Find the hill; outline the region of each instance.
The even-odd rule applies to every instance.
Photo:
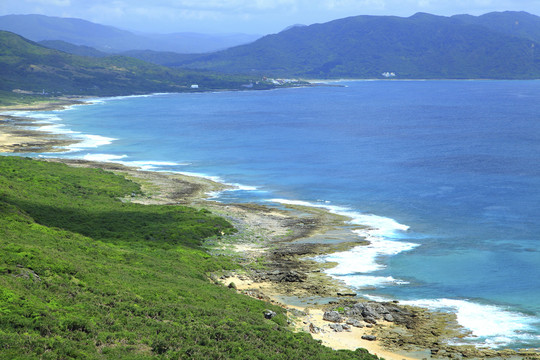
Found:
[[[377,360],[362,349],[355,351],[335,351],[322,346],[307,333],[293,333],[288,328],[286,311],[279,307],[240,294],[226,287],[216,285],[208,280],[208,273],[239,267],[230,257],[210,256],[203,248],[205,238],[235,231],[229,223],[205,210],[173,205],[144,205],[119,200],[143,195],[139,184],[102,170],[75,168],[23,158],[0,156],[0,358],[5,359],[245,359],[353,359]],[[277,315],[271,319],[264,319],[264,309],[272,309]]]
[[[311,78],[381,78],[383,72],[395,72],[398,78],[496,78],[523,79],[540,77],[540,45],[529,38],[522,38],[492,30],[486,26],[451,18],[420,13],[408,18],[385,16],[358,16],[302,27],[294,27],[274,35],[265,36],[253,43],[198,57],[182,62],[179,66],[232,73],[246,73],[286,77],[297,76]]]
[[[111,55],[111,54],[97,50],[95,48],[83,45],[76,45],[60,40],[43,40],[38,42],[38,44],[48,48],[53,49],[72,54],[81,56],[98,57],[106,57]]]
[[[54,40],[61,40],[76,45],[88,46],[107,53],[119,53],[131,50],[142,50],[165,51],[183,53],[202,53],[220,50],[230,47],[251,42],[260,37],[259,35],[239,34],[214,34],[216,35],[191,33],[157,34],[137,34],[110,26],[105,26],[80,19],[53,17],[38,15],[7,15],[0,17],[0,29],[18,34],[33,41]]]
[[[494,31],[508,35],[514,36],[531,40],[537,43],[540,43],[540,17],[526,12],[517,12],[507,11],[505,12],[494,12],[482,15],[477,17],[469,15],[457,15],[452,17],[452,18],[468,24],[480,25]]]
[[[18,89],[22,93],[35,92],[52,94],[91,95],[101,96],[122,95],[163,92],[200,91],[222,89],[240,89],[250,79],[243,77],[216,75],[197,71],[184,71],[167,68],[124,56],[112,56],[101,58],[84,57],[46,48],[12,33],[0,31],[0,91],[11,92]],[[191,84],[198,84],[198,89],[191,89]]]

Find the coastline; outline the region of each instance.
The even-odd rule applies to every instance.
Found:
[[[287,309],[293,330],[307,332],[327,346],[337,350],[363,348],[388,360],[439,359],[443,358],[496,359],[540,359],[540,354],[529,351],[479,349],[473,346],[446,345],[450,340],[465,337],[464,329],[459,326],[454,314],[440,313],[418,307],[401,305],[397,302],[383,303],[367,301],[357,298],[355,291],[326,274],[324,270],[334,264],[312,261],[314,256],[343,251],[369,242],[344,240],[333,244],[324,244],[317,241],[317,236],[325,234],[336,238],[351,230],[346,217],[334,214],[324,209],[290,205],[285,208],[252,204],[227,204],[208,200],[208,193],[227,189],[227,186],[205,178],[171,173],[145,171],[119,164],[80,160],[46,159],[46,161],[61,162],[71,166],[99,168],[117,173],[141,184],[144,196],[122,200],[146,204],[178,204],[207,209],[226,218],[239,230],[237,234],[222,238],[219,242],[210,241],[205,245],[211,254],[235,257],[242,266],[242,271],[208,274],[210,280],[218,285],[232,287],[245,295],[271,302]],[[362,315],[351,314],[347,320],[347,312],[355,308],[356,304],[378,304],[394,311],[395,320],[387,321],[382,317],[373,324]],[[324,320],[325,313],[337,310],[341,312],[342,320],[338,322]],[[351,326],[346,330],[342,326],[356,319],[362,327]],[[363,340],[362,336],[375,336],[376,340]],[[339,324],[343,330],[333,330]]]
[[[68,146],[81,142],[65,134],[58,134],[37,130],[36,127],[43,126],[34,119],[30,118],[22,118],[15,115],[4,115],[0,114],[0,153],[22,153],[31,152],[35,153],[52,152],[63,152]],[[63,98],[48,102],[43,102],[32,104],[5,106],[0,107],[0,112],[37,111],[46,111],[63,110],[74,105],[83,105],[88,103],[83,100],[83,98]]]
[[[530,357],[535,355],[504,352],[477,352],[470,348],[450,352],[445,349],[443,354],[438,353],[442,350],[429,346],[416,348],[405,357],[399,348],[383,354],[383,346],[390,347],[381,340],[373,341],[360,339],[362,335],[372,332],[380,339],[391,336],[386,331],[396,330],[398,334],[406,330],[408,326],[393,328],[395,324],[380,322],[373,328],[352,328],[350,332],[337,332],[328,327],[333,323],[321,320],[325,310],[350,306],[353,291],[324,273],[323,265],[310,259],[315,256],[346,250],[366,242],[344,240],[332,245],[311,242],[317,235],[330,234],[337,239],[352,228],[346,223],[348,219],[323,209],[304,206],[284,205],[285,209],[275,207],[249,204],[223,204],[207,200],[206,193],[225,190],[227,186],[207,179],[184,175],[142,171],[117,164],[71,160],[47,159],[67,163],[72,166],[92,166],[120,173],[142,184],[147,197],[124,199],[143,203],[182,204],[207,208],[233,222],[241,232],[220,243],[208,244],[208,251],[238,257],[246,270],[240,273],[220,274],[210,274],[215,282],[228,286],[233,281],[236,288],[247,295],[270,300],[291,310],[291,318],[296,317],[296,328],[311,332],[313,336],[334,349],[362,347],[387,359],[412,359],[431,358],[431,354],[436,355],[450,354],[475,358],[486,358],[489,353],[491,357],[521,358],[526,355]],[[32,136],[21,136],[20,143],[12,142],[11,148],[19,152],[29,152],[28,144],[33,142]],[[424,313],[427,318],[437,318],[437,314],[423,310],[413,310],[414,317],[420,317]],[[2,109],[6,111],[15,110],[57,110],[59,107],[43,107],[35,109]],[[314,334],[310,329],[310,324],[325,331]],[[55,135],[37,131],[44,138],[52,139]],[[456,324],[455,319],[445,318],[439,322]],[[45,145],[35,144],[36,149],[49,152]],[[432,329],[435,324],[429,319],[427,328]],[[10,139],[16,139],[15,133]],[[0,152],[5,152],[0,146]],[[459,331],[453,335],[459,336]]]

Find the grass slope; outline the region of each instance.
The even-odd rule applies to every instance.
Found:
[[[321,345],[305,333],[293,333],[288,330],[286,316],[281,308],[238,294],[233,290],[209,283],[206,276],[208,272],[237,267],[230,258],[210,256],[200,248],[204,238],[234,231],[230,224],[206,211],[177,206],[147,206],[124,202],[118,199],[141,193],[138,185],[119,176],[99,170],[70,168],[61,164],[48,163],[22,158],[0,156],[0,359],[144,359],[148,358],[243,359],[377,359],[363,351],[334,351]],[[279,314],[271,320],[264,319],[263,312],[268,307]]]

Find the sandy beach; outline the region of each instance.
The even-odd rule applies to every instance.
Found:
[[[129,197],[121,200],[149,204],[180,204],[205,208],[226,218],[238,229],[239,233],[206,243],[207,250],[213,254],[233,256],[242,264],[242,271],[208,274],[210,280],[221,286],[233,287],[238,291],[250,296],[278,304],[288,310],[292,328],[296,331],[306,331],[330,348],[352,350],[363,348],[386,359],[392,360],[461,358],[476,359],[540,359],[539,353],[524,351],[478,349],[472,346],[449,345],[452,341],[465,336],[466,332],[457,323],[455,315],[432,312],[421,308],[402,306],[398,302],[386,303],[367,302],[357,295],[355,291],[325,274],[324,270],[334,264],[318,262],[312,259],[318,255],[347,250],[355,246],[369,244],[364,240],[347,236],[355,228],[346,222],[350,219],[319,208],[285,205],[277,207],[254,204],[225,204],[209,200],[208,193],[225,190],[228,186],[203,178],[172,173],[150,172],[118,164],[64,159],[48,159],[73,166],[101,168],[120,174],[142,185],[144,196]],[[74,142],[68,138],[26,129],[28,122],[8,116],[0,116],[0,152],[35,152],[57,150]],[[17,110],[48,110],[73,104],[65,103]],[[378,309],[380,313],[373,313],[368,316],[359,311],[366,304]],[[338,313],[339,319],[330,322],[328,313]],[[320,241],[323,235],[334,239],[331,243]]]
[[[66,135],[54,134],[34,129],[40,126],[30,119],[9,115],[0,115],[0,152],[7,153],[17,153],[32,152],[36,153],[45,152],[60,152],[65,151],[64,148],[77,142]],[[52,102],[45,102],[29,105],[6,106],[0,107],[0,112],[21,111],[45,111],[60,110],[73,105],[80,105],[85,103],[78,99],[69,99],[65,98]]]

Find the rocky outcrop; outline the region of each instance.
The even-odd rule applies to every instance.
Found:
[[[353,319],[360,319],[367,323],[374,324],[382,320],[390,322],[394,322],[400,324],[404,324],[410,321],[410,314],[401,307],[394,303],[365,302],[367,303],[360,302],[351,305],[346,308],[345,313],[346,316]]]
[[[256,281],[286,282],[291,282],[289,283],[298,282],[304,282],[307,278],[306,274],[298,271],[292,270],[278,269],[280,270],[262,271],[258,271],[254,272],[253,277]]]
[[[328,311],[323,314],[323,320],[331,322],[338,323],[342,322],[343,320],[342,316],[336,311]]]
[[[346,324],[341,324],[333,323],[329,325],[330,328],[336,332],[341,332],[345,331],[347,332],[351,332],[352,330],[351,326]]]

